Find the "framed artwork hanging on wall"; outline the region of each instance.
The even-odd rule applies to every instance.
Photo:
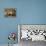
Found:
[[[20,38],[19,43],[21,40],[25,40],[38,41],[46,41],[46,25],[35,25],[27,24],[29,25],[25,24],[21,25],[22,24],[18,25],[18,31],[19,29],[18,33],[20,33],[19,37],[20,35],[19,40]]]
[[[16,17],[16,8],[6,8],[4,9],[5,15],[5,17]]]

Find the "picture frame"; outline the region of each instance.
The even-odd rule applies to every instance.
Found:
[[[16,17],[16,8],[5,8],[4,11],[5,17]]]

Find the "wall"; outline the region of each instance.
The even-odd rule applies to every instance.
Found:
[[[16,32],[16,35],[18,31],[17,30],[17,24],[20,23],[20,17],[19,12],[20,10],[19,9],[20,7],[19,6],[20,4],[18,3],[21,3],[14,0],[13,1],[9,0],[5,0],[3,1],[4,0],[0,1],[0,44],[3,44],[8,43],[8,34],[11,32]],[[5,18],[4,15],[4,9],[8,7],[18,8],[16,10],[17,14],[16,17],[12,18],[13,17]],[[17,43],[17,40],[16,41]]]
[[[46,0],[1,0],[0,3],[0,44],[3,43],[8,43],[8,41],[7,37],[10,31],[11,32],[17,32],[18,31],[17,28],[17,24],[46,24]],[[15,7],[17,12],[16,15],[17,13],[16,18],[5,18],[4,15],[4,8],[8,8],[6,7],[13,7],[14,8]]]
[[[46,24],[46,0],[24,0],[26,1],[22,1],[22,11],[21,20],[21,24]]]

